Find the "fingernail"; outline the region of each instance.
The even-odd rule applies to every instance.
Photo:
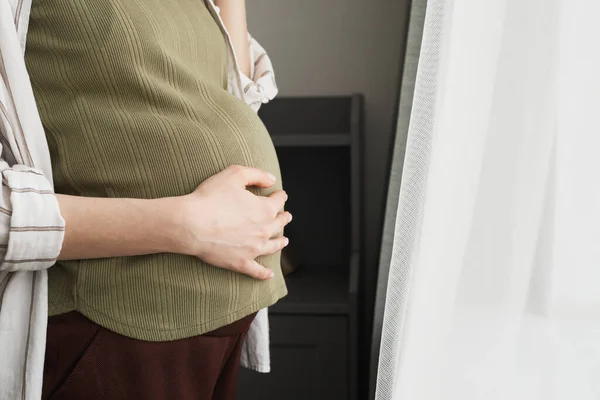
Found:
[[[269,279],[273,279],[275,274],[274,275],[274,271],[271,271],[269,277]]]
[[[284,240],[284,247],[288,245],[289,243],[289,238],[286,237]]]
[[[290,212],[289,217],[288,223],[292,221],[293,217],[291,213]]]
[[[271,180],[276,181],[276,178],[273,174],[269,173],[268,172],[268,176]]]

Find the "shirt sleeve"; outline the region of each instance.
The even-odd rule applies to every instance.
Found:
[[[261,105],[270,101],[277,95],[278,91],[273,66],[271,61],[267,53],[261,45],[249,34],[250,58],[250,77],[243,74],[241,75],[242,85],[246,102],[254,111],[258,111]]]
[[[62,247],[65,227],[65,223],[60,213],[59,206],[51,184],[40,170],[22,165],[15,165],[11,166],[5,161],[0,159],[0,169],[2,176],[2,194],[0,198],[0,271],[29,271],[45,269],[54,264]]]
[[[62,248],[65,226],[51,182],[52,176],[45,175],[45,171],[51,175],[50,168],[42,169],[30,167],[23,164],[40,166],[44,164],[50,164],[49,153],[46,161],[47,146],[39,140],[45,140],[43,128],[37,111],[31,86],[27,75],[18,33],[15,29],[14,15],[22,9],[11,9],[10,4],[0,0],[0,170],[1,180],[0,207],[0,272],[9,271],[32,271],[46,269],[54,264]],[[26,12],[22,12],[22,18],[26,18]]]

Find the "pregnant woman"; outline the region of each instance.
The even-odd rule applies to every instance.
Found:
[[[50,233],[59,238],[57,262],[48,269],[48,298],[49,312],[42,398],[47,399],[234,399],[243,340],[257,312],[273,304],[287,293],[280,269],[280,251],[288,242],[281,232],[292,216],[283,210],[287,196],[282,189],[278,161],[269,135],[254,110],[276,92],[269,60],[246,32],[245,3],[238,0],[147,0],[32,0],[26,43],[25,60],[50,152],[56,199],[64,224],[30,230],[31,240]],[[33,190],[30,196],[49,194]],[[20,260],[34,264],[42,260]]]

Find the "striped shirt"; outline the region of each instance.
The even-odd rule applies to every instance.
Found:
[[[30,10],[32,0],[0,0],[0,170],[2,174],[2,195],[0,199],[0,400],[27,399],[39,399],[41,394],[47,315],[47,269],[54,264],[62,246],[65,227],[54,192],[49,151],[23,58]],[[257,42],[250,37],[251,79],[240,74],[231,42],[218,13],[218,8],[209,0],[210,8],[228,42],[228,90],[234,95],[244,100],[255,110],[276,95],[277,91],[271,61]],[[262,372],[269,372],[267,309],[260,311],[249,332],[242,356],[242,365]]]

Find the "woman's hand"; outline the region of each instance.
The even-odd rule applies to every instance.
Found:
[[[232,166],[203,182],[193,193],[181,197],[179,217],[183,230],[181,243],[184,247],[177,252],[196,256],[208,263],[223,268],[245,274],[258,279],[264,280],[272,277],[272,271],[258,264],[254,259],[258,256],[275,253],[287,245],[289,239],[280,236],[284,227],[292,220],[290,212],[281,212],[287,199],[286,193],[281,189],[268,197],[256,196],[245,188],[252,186],[266,188],[270,187],[276,182],[273,176],[259,169],[237,166]]]

